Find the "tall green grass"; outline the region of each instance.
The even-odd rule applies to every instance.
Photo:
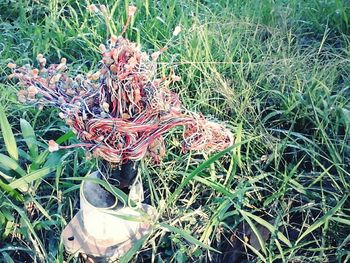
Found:
[[[168,148],[167,155],[159,167],[144,161],[142,165],[142,176],[148,201],[159,210],[159,219],[150,235],[124,258],[124,263],[131,260],[142,262],[346,262],[350,259],[349,142],[350,116],[350,70],[349,1],[282,1],[235,0],[225,1],[95,1],[108,6],[113,14],[112,30],[120,31],[125,20],[125,9],[128,4],[137,4],[138,11],[127,36],[141,44],[144,49],[155,50],[161,47],[170,39],[173,28],[180,24],[183,28],[182,33],[162,57],[160,66],[163,73],[173,70],[183,77],[181,83],[173,87],[186,107],[227,123],[237,138],[235,146],[224,154],[209,156],[192,152],[180,153],[179,148],[180,129],[173,130],[166,139]],[[1,103],[4,108],[2,135],[0,140],[2,158],[0,168],[0,255],[8,262],[38,261],[61,262],[66,258],[59,234],[78,209],[78,181],[69,179],[83,176],[96,165],[95,161],[86,161],[81,150],[47,154],[45,141],[60,138],[62,144],[76,140],[57,117],[57,111],[50,109],[37,110],[17,103],[15,94],[16,82],[6,80],[8,61],[20,64],[33,63],[37,54],[42,52],[53,64],[63,55],[78,71],[86,72],[96,67],[100,58],[97,47],[107,39],[108,34],[104,21],[85,10],[90,1],[0,1],[0,79]],[[26,181],[32,191],[20,191]],[[3,165],[5,159],[15,166]]]

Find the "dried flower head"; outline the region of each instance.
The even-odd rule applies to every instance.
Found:
[[[14,63],[9,63],[8,62],[7,67],[11,69],[15,69],[16,68],[16,64]]]
[[[153,61],[157,61],[161,53],[162,52],[157,51],[155,53],[154,51],[151,55],[151,57]]]
[[[130,16],[134,16],[136,12],[137,8],[134,6],[128,6],[127,15]]]
[[[111,45],[115,45],[115,44],[117,41],[118,37],[114,35],[111,35],[110,39]]]
[[[95,13],[99,12],[99,10],[95,4],[92,4],[88,6],[88,10],[92,12],[96,12]]]
[[[37,56],[37,60],[39,61],[43,58],[44,58],[43,54],[39,53]]]
[[[181,27],[180,26],[176,26],[173,32],[173,36],[175,36],[179,35],[179,34],[181,31]]]
[[[28,94],[31,94],[36,95],[38,93],[38,89],[34,86],[29,86],[27,92],[28,90]]]
[[[181,79],[181,77],[176,75],[172,75],[171,77],[174,82],[180,81]]]
[[[49,143],[49,148],[48,146],[49,152],[54,152],[59,150],[59,146],[54,140],[50,140]]]
[[[99,48],[101,51],[101,52],[105,52],[106,50],[106,46],[103,44],[101,44],[100,43]]]
[[[107,7],[104,5],[100,5],[100,9],[103,14],[106,15],[108,12]]]

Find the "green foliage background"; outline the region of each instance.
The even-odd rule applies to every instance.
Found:
[[[350,258],[349,144],[350,112],[350,36],[350,2],[346,0],[319,1],[273,0],[253,0],[201,1],[189,0],[135,1],[97,1],[93,4],[105,4],[112,13],[110,28],[118,35],[124,23],[126,6],[136,4],[138,10],[126,37],[141,44],[144,50],[157,50],[169,40],[175,25],[182,25],[182,32],[161,59],[161,75],[174,69],[183,80],[173,88],[187,108],[226,122],[235,134],[237,145],[227,153],[213,158],[191,152],[182,154],[179,150],[180,129],[173,130],[166,139],[168,148],[167,155],[160,166],[156,167],[144,161],[142,165],[142,175],[148,201],[158,208],[160,217],[152,233],[139,250],[132,251],[125,260],[139,262],[267,262],[347,262]],[[87,11],[86,7],[93,2],[73,0],[28,1],[0,0],[0,102],[4,109],[0,143],[0,254],[5,262],[30,262],[39,261],[50,262],[77,261],[65,254],[60,238],[61,231],[77,210],[79,181],[69,180],[86,175],[88,171],[96,169],[96,161],[86,161],[83,150],[65,151],[49,154],[45,143],[50,139],[59,139],[63,143],[73,143],[76,139],[58,118],[56,110],[47,108],[40,110],[18,103],[16,99],[16,82],[7,80],[10,70],[5,67],[9,61],[17,64],[34,63],[37,53],[43,53],[51,64],[65,56],[77,72],[87,72],[97,67],[100,59],[98,45],[105,42],[109,35],[103,20]],[[213,252],[208,246],[223,253]],[[19,161],[13,151],[18,151]],[[29,186],[30,192],[22,191]]]

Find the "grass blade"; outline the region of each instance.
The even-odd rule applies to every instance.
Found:
[[[20,119],[20,124],[23,137],[27,145],[30,152],[30,154],[33,160],[38,156],[38,149],[36,137],[34,130],[30,124],[29,122],[28,122],[24,119]]]
[[[249,225],[256,236],[257,238],[262,251],[263,251],[264,255],[267,255],[267,253],[265,241],[260,232],[254,224],[247,215],[245,211],[245,214],[243,210],[242,210],[240,211],[243,217]]]
[[[20,202],[24,202],[24,199],[22,195],[16,191],[11,187],[7,184],[1,181],[3,180],[0,180],[0,181],[0,188],[4,190],[4,191],[8,193],[8,195],[12,197],[18,201]]]
[[[7,152],[8,152],[11,158],[17,161],[18,161],[18,155],[19,157],[17,146],[14,135],[12,131],[11,127],[6,116],[3,108],[1,106],[0,108],[0,124]]]
[[[292,246],[291,242],[287,239],[285,235],[284,235],[279,231],[271,224],[265,220],[251,213],[241,210],[240,213],[252,219],[261,225],[265,227],[269,230],[272,234],[277,233],[277,235],[278,239],[279,239],[288,246],[291,247],[293,247]]]
[[[218,182],[213,182],[212,180],[204,178],[199,176],[195,176],[193,179],[204,184],[209,187],[210,187],[219,192],[230,198],[234,198],[236,196],[235,193],[232,193],[232,190],[228,189],[223,185]]]
[[[14,189],[16,189],[21,188],[30,183],[37,180],[42,178],[46,176],[51,172],[55,170],[54,169],[53,167],[45,167],[43,168],[38,170],[34,172],[32,172],[21,178],[16,180],[8,185]]]
[[[181,192],[184,187],[196,176],[203,170],[210,166],[210,165],[227,153],[230,152],[237,147],[238,147],[248,142],[256,139],[260,137],[261,136],[259,136],[237,143],[218,153],[212,156],[206,161],[204,162],[200,165],[186,177],[173,193],[169,199],[170,201],[168,202],[172,202],[175,201],[178,196]]]
[[[11,158],[3,154],[0,154],[0,164],[9,169],[13,170],[19,174],[21,176],[25,176],[26,174],[26,172],[22,169],[18,163],[18,162]]]

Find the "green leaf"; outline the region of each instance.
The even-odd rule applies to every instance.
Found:
[[[7,152],[9,153],[10,157],[17,161],[18,161],[18,151],[17,146],[14,135],[12,131],[11,127],[6,116],[3,108],[1,106],[0,109],[0,124]]]
[[[184,187],[197,175],[203,170],[210,166],[210,164],[214,162],[224,155],[225,154],[229,152],[233,149],[235,145],[233,145],[222,151],[216,154],[211,157],[206,161],[200,165],[192,172],[187,176],[177,188],[171,196],[169,200],[171,202],[175,201],[177,197],[181,192]]]
[[[217,253],[221,253],[221,252],[203,243],[192,236],[187,232],[183,230],[170,225],[165,223],[159,223],[159,226],[171,232],[172,232],[176,233],[180,235],[188,241],[193,244],[197,245],[201,247],[212,251]]]
[[[6,174],[1,171],[0,172],[0,177],[1,177],[7,181],[7,182],[11,182],[13,179],[13,177]]]
[[[38,170],[30,173],[23,177],[14,181],[9,184],[13,189],[16,189],[21,188],[30,183],[37,180],[42,178],[49,174],[50,172],[54,171],[54,168],[52,167],[45,167],[43,168]]]
[[[46,150],[42,152],[41,153],[34,161],[35,166],[34,166],[33,170],[34,168],[36,169],[37,167],[45,162],[49,154],[49,152],[50,151]]]
[[[210,179],[207,179],[199,176],[195,176],[193,179],[196,181],[200,182],[204,184],[209,187],[210,187],[219,192],[230,198],[233,198],[237,195],[236,194],[231,192],[232,190],[227,188],[223,185],[218,182],[215,182]]]
[[[21,202],[25,201],[24,200],[23,196],[7,184],[3,182],[0,179],[0,188],[4,190],[6,192],[12,197],[16,199],[17,201]]]
[[[0,154],[0,164],[7,168],[8,169],[14,170],[16,172],[21,176],[27,175],[26,174],[26,172],[22,169],[18,163],[18,162],[11,158],[3,154]]]
[[[76,135],[72,132],[74,131],[70,131],[66,133],[59,137],[56,141],[57,144],[61,144],[66,141],[75,136]]]
[[[15,178],[4,173],[0,171],[0,177],[1,177],[7,181],[9,183],[11,183]],[[19,188],[20,191],[23,192],[27,192],[29,188],[29,186],[28,185],[24,185],[24,186]],[[3,184],[3,188],[6,192],[6,190],[10,193],[11,190],[13,190],[12,188],[8,189],[6,189],[6,186],[8,186],[8,185],[4,186]],[[6,157],[10,160],[14,162],[15,162],[14,160],[6,156],[4,157]],[[23,175],[22,175],[22,171],[21,174],[23,177],[25,175],[25,172],[22,170],[23,171]],[[14,196],[13,194],[12,196]],[[4,162],[4,159],[3,160]]]
[[[23,137],[24,138],[30,152],[32,159],[35,159],[38,155],[38,149],[36,137],[35,133],[32,127],[29,122],[28,122],[24,119],[20,119],[20,124]]]
[[[331,220],[338,222],[342,224],[345,224],[350,226],[350,219],[347,219],[339,217],[332,217]]]

